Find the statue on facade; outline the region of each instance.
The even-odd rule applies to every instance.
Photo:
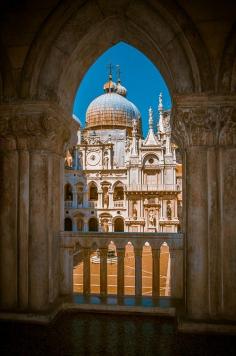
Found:
[[[151,226],[155,226],[156,218],[155,219],[155,214],[153,210],[150,210],[149,213],[149,222]]]
[[[134,201],[133,206],[132,216],[134,220],[137,220],[137,211],[135,202]]]
[[[103,201],[104,203],[104,208],[108,208],[109,206],[109,197],[108,190],[105,190],[104,193]]]
[[[68,149],[66,154],[65,161],[65,167],[70,167],[71,169],[72,165],[73,159],[71,154],[69,150]]]
[[[107,156],[105,156],[103,160],[104,169],[108,169],[109,161],[109,157]]]
[[[167,204],[167,219],[170,220],[171,220],[172,216],[172,211],[170,201],[168,201]]]
[[[102,231],[105,232],[109,232],[109,228],[108,219],[102,219],[102,224],[101,222],[102,227]]]

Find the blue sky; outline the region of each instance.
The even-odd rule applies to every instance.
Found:
[[[157,117],[158,95],[162,90],[164,108],[171,108],[171,100],[169,92],[165,82],[159,71],[149,59],[141,52],[135,48],[123,42],[120,42],[103,53],[88,70],[80,84],[75,97],[73,112],[80,120],[84,126],[87,107],[92,100],[103,93],[103,84],[108,80],[108,66],[111,62],[114,67],[113,72],[113,80],[116,81],[116,64],[120,65],[121,77],[121,83],[128,90],[127,99],[131,101],[136,105],[140,112],[142,117],[143,133],[145,137],[148,129],[148,110],[151,105],[153,107],[155,120]]]

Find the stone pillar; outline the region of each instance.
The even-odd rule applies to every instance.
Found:
[[[182,298],[183,296],[183,250],[179,249],[171,248],[169,249],[170,257],[170,296],[174,298]]]
[[[87,208],[89,204],[87,203],[89,203],[88,200],[88,192],[87,188],[85,188],[83,196],[83,207]]]
[[[236,320],[236,270],[235,266],[236,244],[236,239],[232,238],[235,234],[236,229],[235,208],[236,184],[236,138],[235,117],[236,113],[235,98],[229,98],[225,102],[223,97],[202,97],[190,98],[184,103],[184,98],[178,99],[178,103],[174,112],[172,133],[184,154],[185,170],[183,189],[186,205],[184,209],[184,230],[186,234],[186,306],[188,318],[205,320],[216,319]]]
[[[104,247],[99,249],[100,253],[100,294],[102,297],[106,297],[107,295],[107,256],[108,248],[106,247]]]
[[[109,206],[107,207],[112,208],[114,207],[113,196],[113,191],[111,190],[108,191],[109,197]]]
[[[135,296],[137,297],[141,297],[142,295],[142,247],[136,247],[134,248],[135,258]]]
[[[84,226],[83,230],[84,232],[88,232],[88,221],[86,218],[84,221]]]
[[[117,293],[118,297],[120,297],[124,296],[124,281],[125,283],[124,276],[124,264],[125,252],[125,248],[117,248],[117,256],[118,260],[117,271]]]
[[[83,294],[85,295],[89,295],[90,293],[90,252],[91,254],[90,248],[84,247],[83,250]]]
[[[155,297],[159,297],[160,293],[160,248],[152,248],[152,296]]]
[[[0,106],[1,133],[0,149],[1,171],[1,196],[0,229],[1,233],[0,246],[0,309],[4,310],[25,311],[35,312],[48,310],[58,297],[59,293],[59,266],[60,250],[58,234],[61,228],[64,208],[62,204],[63,198],[63,174],[62,165],[65,143],[70,137],[69,121],[57,107],[53,107],[46,103],[32,102]]]
[[[17,239],[18,235],[17,226],[18,202],[17,198],[18,192],[18,153],[16,149],[16,143],[14,139],[1,139],[0,144],[1,179],[0,190],[1,194],[0,215],[0,227],[1,231],[0,246],[0,309],[16,309],[18,305],[18,293],[17,289],[18,279],[18,262]],[[27,240],[27,235],[25,237]]]
[[[63,295],[68,296],[73,294],[73,248],[69,246],[61,248],[60,253],[60,263],[61,267],[60,284],[60,294]]]
[[[76,209],[78,206],[77,199],[78,201],[77,196],[78,192],[77,194],[77,188],[75,187],[73,187],[73,192],[72,193],[73,197],[72,208]]]
[[[99,209],[103,207],[103,191],[102,190],[98,190],[98,195],[97,208],[99,208]]]

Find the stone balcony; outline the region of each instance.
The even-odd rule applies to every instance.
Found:
[[[126,190],[126,192],[144,192],[142,193],[149,192],[163,192],[161,191],[168,192],[180,192],[180,186],[175,184],[152,184],[154,185],[146,184],[130,184],[132,185],[127,185]]]
[[[91,296],[91,277],[90,268],[91,254],[95,249],[99,249],[100,261],[100,297],[107,298],[108,294],[107,291],[108,287],[107,282],[107,257],[108,247],[111,241],[115,244],[117,257],[117,292],[116,296],[117,300],[125,297],[124,290],[124,269],[125,247],[130,241],[134,247],[135,269],[135,298],[142,298],[142,253],[143,247],[147,241],[152,248],[152,298],[160,298],[160,249],[164,242],[169,246],[170,262],[170,277],[169,288],[171,297],[177,299],[183,298],[183,254],[184,238],[182,233],[118,233],[113,232],[109,233],[93,232],[83,233],[79,232],[63,232],[60,234],[61,252],[61,265],[65,266],[62,275],[62,294],[68,295],[73,293],[73,258],[79,253],[81,254],[83,263],[83,295],[87,297]]]

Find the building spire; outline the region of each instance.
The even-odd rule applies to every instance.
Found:
[[[147,136],[143,144],[145,146],[154,146],[158,145],[158,143],[156,137],[154,133],[153,126],[153,111],[151,106],[149,109],[149,128]]]
[[[153,111],[151,106],[149,109],[149,130],[153,130]]]
[[[163,109],[162,92],[160,92],[159,97],[158,112],[159,110],[159,121],[158,130],[160,133],[164,132],[163,121]]]
[[[109,74],[108,78],[108,82],[105,83],[103,88],[106,93],[110,93],[115,91],[116,89],[116,85],[112,80],[112,70],[114,66],[110,63],[111,64],[107,65],[108,72]]]
[[[117,83],[120,84],[121,82],[120,73],[121,75],[120,69],[120,65],[116,65],[116,69],[117,79]]]
[[[131,156],[137,156],[138,154],[138,146],[137,131],[138,131],[137,128],[137,121],[138,120],[134,119],[132,121],[133,130],[132,128],[132,137],[131,152]]]

